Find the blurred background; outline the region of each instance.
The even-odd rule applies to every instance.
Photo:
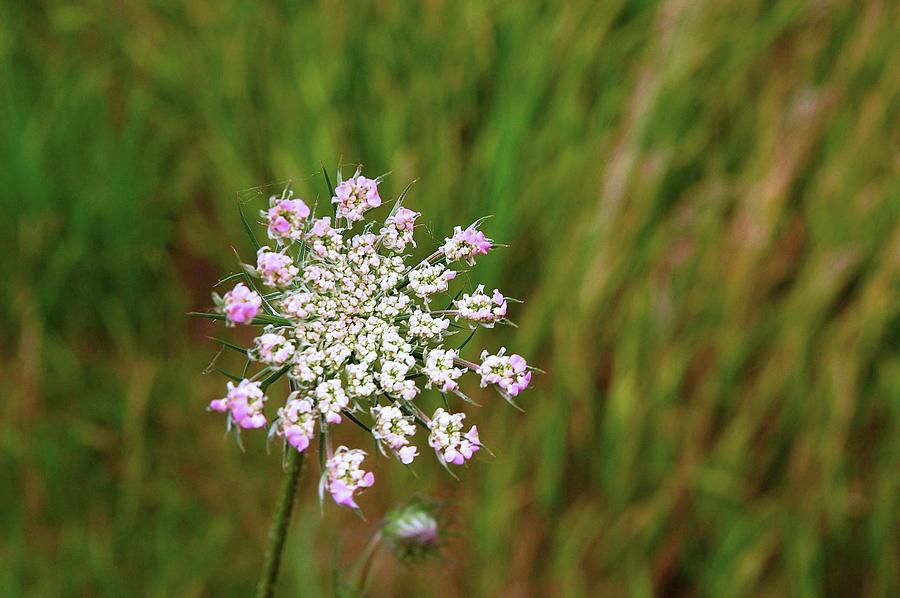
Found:
[[[298,193],[312,201],[325,195],[318,164],[364,163],[370,175],[393,171],[381,188],[391,198],[416,178],[409,205],[420,211],[435,237],[488,213],[487,234],[512,246],[481,261],[474,276],[527,302],[513,311],[520,328],[487,331],[468,347],[508,345],[547,371],[523,397],[524,415],[473,387],[482,409],[465,408],[498,458],[467,467],[458,483],[427,459],[412,474],[380,458],[374,468],[380,482],[361,499],[368,522],[328,503],[320,516],[314,466],[303,475],[282,578],[283,596],[329,596],[332,564],[350,562],[388,509],[417,493],[445,499],[454,537],[443,559],[412,567],[381,553],[374,566],[375,596],[896,596],[900,590],[900,59],[898,3],[777,0],[545,2],[192,2],[0,2],[0,355],[0,594],[10,596],[244,596],[254,587],[281,476],[280,453],[267,454],[263,436],[245,435],[245,454],[223,435],[223,419],[204,408],[223,393],[224,378],[201,373],[216,349],[205,337],[220,328],[184,315],[209,306],[211,285],[235,266],[231,246],[249,256],[236,208],[238,190],[291,178]]]

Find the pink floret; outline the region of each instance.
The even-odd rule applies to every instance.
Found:
[[[232,323],[245,324],[250,323],[259,311],[262,303],[261,297],[242,283],[238,283],[232,290],[225,294],[224,301],[223,311],[227,319]]]

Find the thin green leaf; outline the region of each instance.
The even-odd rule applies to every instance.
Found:
[[[292,324],[291,320],[277,316],[266,314],[259,314],[252,320],[251,325],[258,325],[273,324],[283,326],[288,326]],[[188,312],[187,315],[209,319],[223,321],[227,318],[222,314],[211,312]]]
[[[254,248],[257,252],[260,249],[261,245],[255,236],[245,216],[240,203],[238,203],[238,208],[241,221],[246,232]]]
[[[461,399],[466,402],[478,407],[482,406],[470,398],[464,393],[458,390],[453,390],[454,394]]]
[[[286,365],[269,375],[260,385],[260,388],[264,391],[272,384],[282,377],[290,369],[290,365]]]
[[[350,420],[363,429],[371,434],[371,428],[363,423],[350,412],[347,410],[342,411]]]
[[[227,377],[233,381],[239,382],[243,379],[234,375],[216,366],[212,368],[219,373]]]
[[[327,172],[324,162],[320,162],[320,163],[325,180],[327,187],[328,187],[326,197],[330,199],[333,196],[335,188],[332,183],[330,178]]]
[[[463,342],[457,349],[457,352],[460,353],[470,341],[474,336],[477,331],[477,328],[473,328],[468,336]]]
[[[249,349],[244,348],[224,340],[216,337],[208,336],[208,339],[218,343],[223,346],[246,356]]]
[[[219,285],[234,279],[243,276],[243,272],[238,272],[229,275],[223,278],[216,282],[214,286],[219,286]]]

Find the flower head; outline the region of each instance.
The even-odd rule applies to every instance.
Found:
[[[224,299],[223,311],[229,324],[249,324],[257,314],[262,304],[262,299],[256,292],[252,291],[243,283],[238,283],[233,289],[225,294]]]
[[[412,270],[409,274],[409,285],[418,297],[425,298],[438,293],[446,292],[449,286],[449,282],[456,278],[456,272],[448,269],[444,266],[440,264],[431,265],[427,264],[423,264]]]
[[[295,344],[280,334],[268,332],[254,339],[255,347],[254,357],[263,363],[274,366],[280,366],[290,361],[294,355],[295,351]]]
[[[444,393],[464,398],[465,373],[479,373],[482,387],[493,383],[505,398],[516,395],[529,385],[532,373],[519,355],[483,354],[481,365],[463,359],[459,353],[471,337],[456,343],[453,336],[461,327],[452,318],[488,326],[507,321],[507,299],[497,290],[488,295],[481,284],[469,292],[457,276],[456,262],[474,263],[474,258],[487,253],[493,244],[475,225],[457,229],[428,259],[412,263],[404,251],[415,244],[414,234],[419,213],[401,205],[381,222],[366,219],[369,212],[382,204],[377,182],[356,172],[352,178],[339,182],[333,197],[337,218],[316,217],[301,199],[293,199],[287,190],[262,212],[272,243],[258,250],[255,268],[246,268],[269,288],[263,297],[242,282],[216,301],[228,324],[242,323],[261,327],[246,355],[250,360],[239,384],[229,382],[227,397],[210,402],[210,409],[230,414],[229,422],[246,429],[265,426],[266,388],[279,388],[272,384],[286,375],[292,390],[280,407],[269,433],[283,439],[286,450],[306,451],[314,442],[323,457],[329,454],[322,483],[339,504],[356,507],[355,496],[374,482],[374,477],[360,468],[365,452],[344,447],[333,450],[331,427],[351,422],[369,431],[382,452],[410,465],[417,458],[416,425],[428,426],[428,442],[442,463],[463,464],[482,447],[476,426],[463,430],[465,414],[439,408],[430,419],[423,409],[423,394]],[[433,309],[430,304],[440,302],[445,309]]]
[[[331,226],[331,217],[324,217],[314,221],[314,223],[308,235],[308,243],[317,256],[334,260],[339,259],[339,253],[341,248],[342,240],[340,233]]]
[[[330,424],[337,424],[341,423],[342,419],[340,414],[343,409],[347,407],[349,400],[343,389],[339,379],[331,379],[320,383],[315,390],[316,408],[323,416],[326,422]]]
[[[401,206],[397,212],[388,218],[380,232],[382,242],[385,247],[396,252],[402,252],[410,243],[414,248],[416,245],[413,237],[414,231],[414,222],[422,214]]]
[[[458,352],[452,349],[446,350],[439,347],[431,350],[427,353],[424,366],[421,371],[427,376],[426,388],[436,388],[444,393],[451,392],[457,389],[459,385],[456,380],[462,376],[464,371],[455,365],[455,361],[458,357]]]

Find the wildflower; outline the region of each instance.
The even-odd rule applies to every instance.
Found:
[[[354,499],[355,492],[374,485],[374,474],[363,471],[360,467],[366,455],[365,451],[358,449],[349,449],[345,446],[340,446],[326,464],[326,471],[327,475],[325,485],[336,503],[354,508],[359,508]]]
[[[407,464],[411,463],[418,454],[418,449],[414,446],[409,444],[409,437],[414,435],[416,430],[412,417],[405,416],[397,406],[376,406],[371,411],[375,423],[371,433],[379,441],[387,446],[397,454],[402,463]]]
[[[298,240],[303,236],[304,221],[310,214],[310,209],[302,199],[277,199],[273,196],[270,200],[271,208],[267,211],[263,211],[262,216],[268,219],[268,235],[270,239],[293,240]]]
[[[459,299],[455,301],[458,316],[470,321],[484,324],[490,327],[495,323],[504,319],[507,312],[507,299],[495,288],[491,297],[484,293],[484,285],[479,285],[473,294],[465,294]]]
[[[264,246],[259,249],[257,256],[257,265],[256,270],[265,285],[272,287],[287,287],[292,283],[299,270],[293,263],[291,257],[283,253],[270,251],[268,247]]]
[[[453,391],[458,388],[458,383],[455,381],[462,376],[464,371],[454,366],[454,360],[459,356],[455,350],[445,350],[441,348],[435,348],[427,353],[424,367],[422,369],[428,380],[425,387],[430,388],[435,387],[444,393]]]
[[[525,359],[516,354],[505,356],[505,346],[495,355],[490,355],[487,351],[483,351],[481,355],[482,363],[477,370],[481,377],[481,386],[485,387],[489,384],[495,384],[511,396],[516,396],[529,385],[532,375],[527,366]]]
[[[315,425],[318,414],[312,401],[307,397],[301,397],[299,391],[294,391],[288,397],[285,406],[278,409],[278,424],[275,432],[299,452],[304,451],[309,445],[315,431]]]
[[[262,304],[262,299],[256,292],[252,291],[243,283],[238,283],[233,289],[225,294],[223,310],[228,322],[232,324],[249,324],[257,314]]]
[[[366,218],[367,212],[381,204],[377,181],[357,173],[339,184],[331,198],[337,209],[337,218],[316,217],[301,199],[292,199],[288,190],[262,213],[274,244],[259,249],[253,272],[270,291],[263,297],[241,283],[216,301],[228,324],[255,324],[261,327],[248,353],[247,380],[229,384],[227,397],[210,402],[210,409],[229,414],[229,422],[246,429],[266,425],[264,388],[285,375],[293,389],[279,409],[270,433],[283,439],[287,450],[305,451],[316,438],[321,456],[329,455],[323,482],[338,503],[356,507],[354,495],[375,480],[360,469],[365,452],[344,447],[332,452],[330,427],[350,421],[371,432],[382,452],[408,464],[417,459],[420,450],[414,443],[416,422],[429,425],[428,442],[442,463],[463,464],[481,447],[476,426],[463,430],[465,414],[439,409],[430,420],[421,408],[419,396],[426,389],[464,397],[465,372],[479,373],[482,386],[493,383],[508,399],[530,385],[531,372],[520,355],[483,354],[480,365],[463,360],[446,342],[458,326],[451,318],[489,326],[506,318],[507,300],[497,289],[490,296],[481,285],[454,300],[444,309],[432,309],[428,302],[459,284],[452,262],[474,263],[474,258],[488,252],[493,242],[474,226],[456,230],[430,258],[413,264],[403,252],[415,243],[414,234],[419,213],[401,205],[380,224]]]
[[[464,260],[471,266],[475,264],[475,256],[486,254],[493,246],[492,241],[486,237],[483,232],[472,227],[469,227],[463,230],[458,225],[454,230],[454,234],[446,239],[444,244],[441,248],[442,253],[444,254],[449,262]]]
[[[227,384],[228,391],[225,398],[212,401],[209,405],[210,409],[219,412],[229,412],[234,421],[242,428],[249,429],[263,427],[266,423],[266,418],[262,411],[267,398],[261,388],[259,382],[254,382],[244,379],[236,386],[230,380]]]
[[[332,199],[332,203],[337,204],[337,217],[346,219],[350,222],[362,220],[364,212],[381,205],[381,200],[377,187],[377,181],[360,175],[358,169],[356,174],[349,179],[341,182],[335,190],[335,195]]]
[[[476,426],[472,426],[469,431],[463,434],[463,421],[466,417],[464,413],[450,413],[439,407],[433,415],[430,425],[431,432],[428,439],[429,444],[445,462],[460,465],[471,458],[479,450],[481,446]]]

